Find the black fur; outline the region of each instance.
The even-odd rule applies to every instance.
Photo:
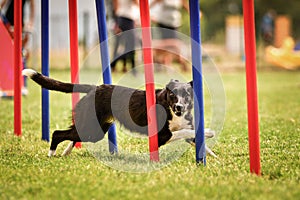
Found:
[[[83,93],[88,93],[77,104],[74,110],[73,123],[69,129],[65,130],[57,130],[53,132],[50,150],[56,150],[58,144],[63,141],[68,140],[75,142],[96,142],[102,139],[114,121],[117,120],[126,128],[132,131],[147,135],[147,124],[146,93],[144,90],[140,90],[114,85],[107,85],[105,84],[97,86],[93,85],[65,83],[46,77],[37,72],[29,77],[44,88],[68,93],[78,92]],[[169,127],[169,122],[172,118],[174,113],[178,116],[182,116],[187,108],[175,106],[178,101],[177,95],[187,95],[192,101],[192,83],[180,83],[177,81],[172,80],[164,89],[158,89],[155,91],[156,95],[158,134],[158,146],[166,144],[168,140],[172,137],[172,133]],[[192,124],[192,118],[190,109],[193,107],[192,104],[187,106],[188,111],[183,117]]]

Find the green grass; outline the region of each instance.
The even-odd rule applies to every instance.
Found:
[[[162,163],[153,164],[148,162],[147,149],[147,140],[130,137],[122,127],[118,126],[119,149],[137,153],[130,156],[123,152],[118,156],[110,156],[104,151],[99,162],[88,149],[85,143],[82,149],[75,149],[71,155],[67,157],[58,156],[51,158],[46,157],[50,145],[41,140],[41,121],[40,88],[31,81],[28,82],[30,94],[23,99],[23,134],[21,138],[13,135],[13,100],[0,100],[0,199],[274,199],[300,199],[300,193],[300,91],[300,72],[270,72],[258,73],[260,126],[262,176],[259,177],[249,173],[246,100],[245,93],[245,75],[241,72],[222,74],[226,95],[226,116],[223,130],[212,149],[220,158],[207,157],[207,167],[196,166],[194,159],[194,148],[181,142],[161,148],[162,156]],[[51,118],[50,131],[66,128],[70,124],[71,99],[70,95],[55,92],[51,92]],[[123,171],[107,166],[107,162],[112,165],[124,166],[129,171],[135,167],[143,169],[150,167],[151,171],[146,173],[136,173]],[[69,80],[69,75],[67,71],[52,71],[50,76],[63,80]],[[82,76],[87,78],[87,82],[97,81],[97,73],[93,71],[86,71]],[[182,145],[185,149],[184,153],[172,162],[168,162],[179,150]],[[166,80],[167,74],[159,74],[156,79]],[[67,143],[63,143],[58,149],[58,155],[62,152]],[[138,78],[131,78],[130,84],[135,84]],[[122,75],[116,74],[113,80],[119,80]],[[105,140],[103,150],[108,146]]]

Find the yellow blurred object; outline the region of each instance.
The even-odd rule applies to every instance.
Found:
[[[294,51],[295,42],[294,42],[293,38],[289,37],[287,37],[280,48],[276,48],[273,46],[269,46],[265,48],[266,61],[280,67],[288,69],[296,69],[300,67],[300,51]]]

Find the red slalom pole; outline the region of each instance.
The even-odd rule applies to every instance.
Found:
[[[71,78],[71,82],[74,83],[79,83],[79,73],[78,44],[78,27],[77,6],[77,0],[69,0],[69,24],[70,44],[70,58]],[[74,109],[76,105],[80,98],[80,94],[78,93],[73,93],[72,96],[72,108]],[[81,144],[82,143],[78,142],[74,145],[76,146],[74,147],[81,148]]]
[[[22,111],[21,113],[22,107],[21,91],[22,83],[22,75],[21,77],[22,65],[21,55],[22,49],[22,0],[15,0],[14,3],[14,131],[15,135],[20,136],[22,135]]]
[[[150,161],[159,161],[158,142],[157,128],[156,109],[155,87],[154,82],[154,74],[153,57],[151,45],[151,37],[152,39],[151,32],[150,23],[149,4],[148,0],[139,0],[140,8],[140,13],[142,32],[142,42],[143,48],[144,68],[145,72],[146,92],[147,113],[148,115],[148,133],[149,141]]]
[[[246,64],[246,74],[247,96],[248,118],[248,129],[249,145],[250,167],[250,172],[259,175],[261,174],[260,157],[259,127],[258,112],[257,87],[256,61],[256,46],[255,33],[254,10],[254,0],[243,0],[244,29],[245,44]]]

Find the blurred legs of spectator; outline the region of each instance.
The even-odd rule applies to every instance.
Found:
[[[113,54],[113,61],[111,64],[112,71],[115,71],[116,65],[118,61],[122,61],[123,63],[123,72],[127,72],[126,65],[128,59],[132,67],[133,73],[135,73],[135,33],[133,29],[134,29],[134,21],[130,19],[123,17],[117,17],[117,32],[121,32],[120,33],[116,35],[116,39]],[[123,51],[119,54],[120,48],[122,51],[122,46],[123,47]]]

